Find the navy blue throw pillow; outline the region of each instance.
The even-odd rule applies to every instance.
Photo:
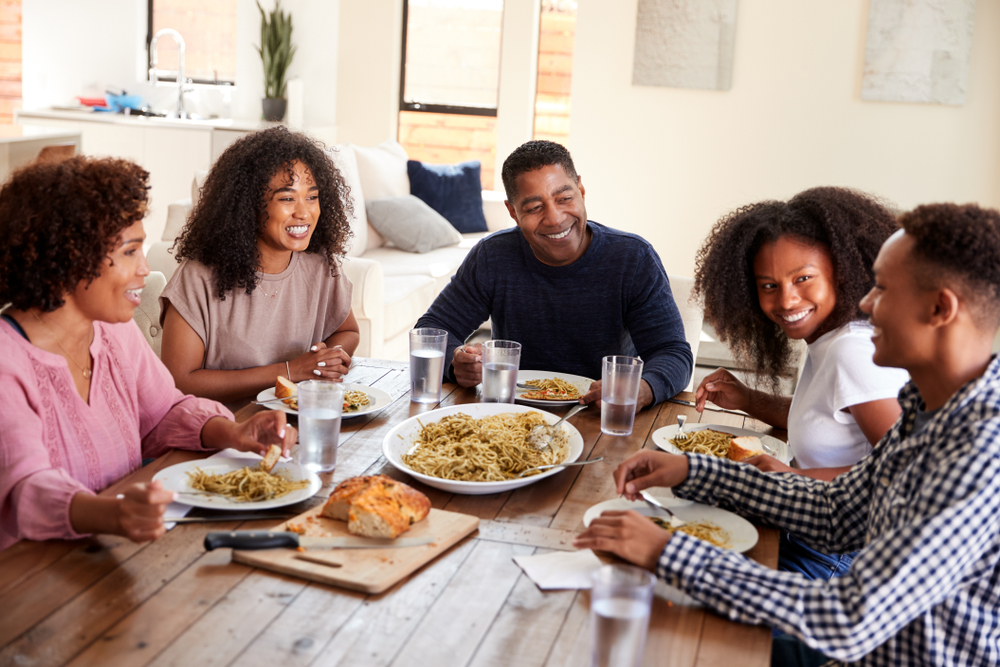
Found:
[[[461,233],[484,232],[488,230],[483,211],[480,174],[482,166],[478,160],[450,165],[440,165],[428,164],[413,160],[408,160],[407,167],[410,183],[411,194],[422,200],[446,219]]]

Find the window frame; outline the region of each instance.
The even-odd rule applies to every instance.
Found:
[[[145,42],[145,47],[147,56],[146,63],[146,81],[151,81],[149,72],[152,67],[152,54],[150,50],[152,39],[154,35],[153,28],[153,10],[154,0],[147,0],[147,32]],[[224,86],[235,87],[236,83],[235,80],[221,79],[197,79],[192,77],[188,77],[187,83],[198,85],[219,86]],[[172,76],[158,76],[158,81],[173,83],[177,84],[177,75]]]
[[[400,62],[399,95],[399,111],[409,111],[433,113],[463,115],[498,117],[498,105],[491,107],[476,107],[406,102],[404,96],[406,77],[407,34],[408,28],[408,8],[409,0],[403,0],[402,17],[402,48]],[[499,81],[498,83],[498,98],[499,96]],[[153,0],[148,0],[151,4]]]

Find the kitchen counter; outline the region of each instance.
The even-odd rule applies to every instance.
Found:
[[[78,130],[28,125],[0,125],[0,183],[5,182],[11,172],[34,161],[45,146],[57,144],[74,144],[78,153],[82,135]]]
[[[244,132],[263,128],[274,124],[258,120],[218,119],[190,120],[185,119],[136,116],[107,112],[98,112],[86,110],[43,109],[31,110],[15,110],[15,122],[25,122],[21,119],[47,119],[131,125],[135,126],[172,128],[196,130],[232,130]]]

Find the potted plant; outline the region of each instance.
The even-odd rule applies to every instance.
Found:
[[[262,59],[265,89],[265,97],[262,101],[264,121],[279,121],[283,119],[287,108],[286,91],[286,74],[296,51],[296,46],[291,43],[292,25],[291,15],[282,11],[278,0],[273,11],[265,13],[258,0],[257,5],[261,15],[261,45],[257,49]]]

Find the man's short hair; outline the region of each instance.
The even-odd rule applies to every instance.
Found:
[[[567,176],[574,181],[578,181],[578,176],[569,152],[565,147],[557,143],[545,140],[532,140],[523,144],[512,152],[506,159],[503,165],[501,174],[503,183],[508,201],[514,203],[517,192],[516,187],[516,179],[524,173],[552,165],[561,165]]]
[[[984,329],[994,329],[1000,326],[1000,212],[973,204],[959,205],[947,204],[921,205],[898,218],[900,225],[915,242],[913,251],[919,267],[913,272],[918,284],[928,289],[934,289],[945,285],[957,291],[968,304],[977,325]]]

